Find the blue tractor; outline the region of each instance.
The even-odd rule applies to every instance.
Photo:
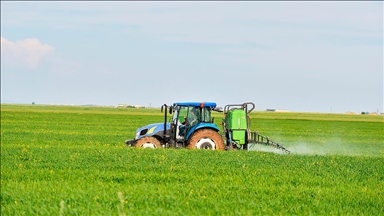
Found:
[[[161,111],[165,113],[164,123],[156,123],[141,127],[136,130],[136,137],[132,140],[127,140],[126,144],[130,146],[146,148],[162,148],[160,147],[173,148],[206,149],[214,149],[221,150],[225,148],[224,142],[221,135],[219,133],[220,129],[217,125],[213,123],[213,119],[211,115],[212,110],[222,111],[216,108],[216,102],[177,102],[170,106],[165,104],[161,107]],[[167,123],[167,113],[173,114],[172,119]]]
[[[161,111],[165,113],[163,123],[159,123],[151,124],[138,128],[134,139],[125,141],[126,145],[141,148],[181,148],[198,149],[227,150],[237,149],[244,150],[249,150],[252,145],[257,144],[262,144],[280,149],[287,153],[291,152],[279,144],[262,135],[257,132],[250,132],[250,120],[249,115],[255,107],[254,103],[248,102],[241,104],[234,104],[226,105],[224,109],[217,107],[215,102],[177,102],[170,106],[165,104],[161,107]],[[219,134],[220,128],[214,123],[214,119],[211,115],[212,111],[224,112],[224,117],[222,120],[223,133]],[[174,116],[167,123],[167,116],[168,112]]]

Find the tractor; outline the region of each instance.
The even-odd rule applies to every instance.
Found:
[[[257,144],[262,144],[275,147],[282,150],[287,153],[291,153],[279,144],[262,135],[257,132],[250,132],[250,120],[249,115],[255,107],[254,103],[250,102],[239,104],[234,104],[226,105],[224,109],[217,107],[215,102],[177,102],[169,106],[165,104],[161,106],[161,112],[164,112],[164,122],[146,125],[137,129],[134,139],[125,141],[127,146],[142,148],[177,148],[200,149],[225,150],[231,150],[235,149],[244,150],[249,150],[252,145]],[[214,123],[214,119],[211,115],[212,111],[224,112],[224,117],[222,121],[223,132],[221,134],[219,127]],[[167,113],[173,114],[172,118],[168,121]]]

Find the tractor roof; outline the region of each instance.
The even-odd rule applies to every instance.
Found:
[[[183,106],[193,106],[200,107],[203,103],[203,107],[207,107],[214,108],[216,107],[216,103],[214,102],[176,102],[172,105],[176,106],[174,105]]]

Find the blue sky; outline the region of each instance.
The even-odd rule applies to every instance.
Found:
[[[349,111],[358,112],[383,110],[383,2],[232,2],[204,2],[200,1],[184,2],[135,2],[131,1],[105,2],[69,2],[45,1],[39,2],[1,1],[1,102],[11,103],[116,105],[120,103],[157,107],[177,101],[216,101],[219,106],[250,101],[256,103],[256,110],[263,110],[272,108],[296,111],[343,113]]]

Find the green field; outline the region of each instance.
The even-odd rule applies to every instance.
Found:
[[[289,155],[273,153],[273,148],[256,148],[251,151],[214,151],[175,149],[138,149],[125,147],[124,140],[133,138],[136,128],[151,123],[164,121],[160,109],[122,109],[106,107],[20,105],[3,105],[1,111],[1,215],[384,215],[384,116],[304,113],[280,113],[252,112],[252,129],[272,138],[293,152]],[[218,113],[214,115],[216,124],[220,125],[222,114]]]

